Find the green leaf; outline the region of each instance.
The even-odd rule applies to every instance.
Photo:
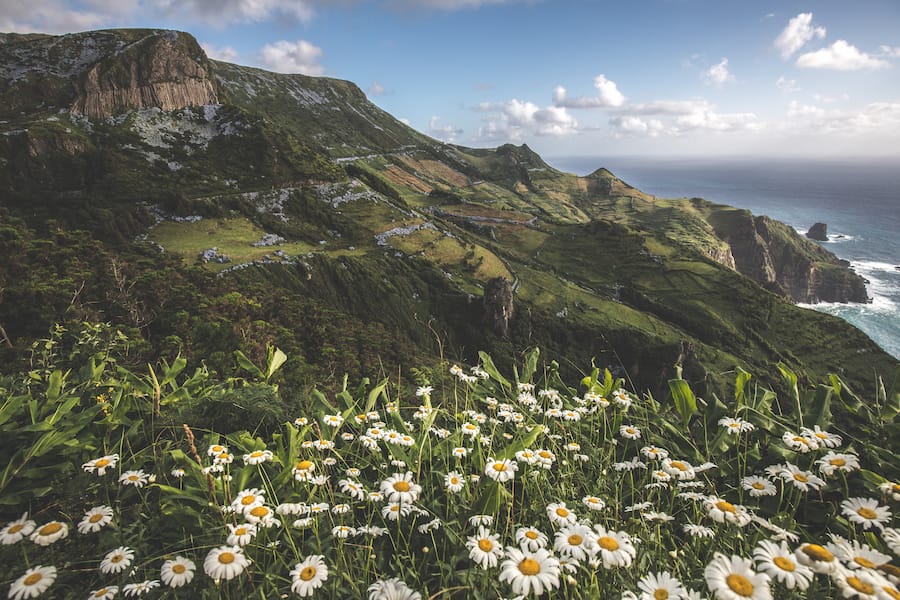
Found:
[[[523,371],[519,382],[523,383],[530,382],[537,369],[537,364],[540,353],[539,348],[535,347],[527,352],[523,367]]]
[[[479,351],[479,355],[482,367],[492,379],[508,389],[511,389],[511,385],[509,381],[502,376],[496,367],[490,355],[483,351]]]
[[[691,417],[697,413],[697,401],[692,391],[686,381],[682,379],[672,379],[668,382],[676,410],[681,417],[685,428],[687,428]]]
[[[244,370],[253,375],[260,378],[263,378],[263,372],[255,365],[250,360],[244,353],[239,350],[235,350],[234,354],[238,363]]]
[[[366,404],[364,410],[367,413],[373,410],[379,396],[385,395],[385,390],[388,384],[388,380],[386,377],[368,393]]]
[[[280,349],[269,346],[267,356],[267,369],[265,379],[267,383],[272,376],[287,360],[287,355],[282,351]]]
[[[174,381],[177,376],[182,372],[187,365],[187,359],[178,355],[171,365],[169,365],[163,360],[163,379],[160,385],[162,387]]]
[[[745,392],[747,384],[753,376],[739,367],[737,369],[737,374],[735,384],[735,398],[736,406],[739,407],[743,404],[745,397]]]
[[[533,445],[539,436],[544,430],[544,425],[537,425],[532,430],[522,437],[514,440],[509,444],[503,448],[503,450],[495,455],[495,458],[499,460],[511,458],[518,452]]]

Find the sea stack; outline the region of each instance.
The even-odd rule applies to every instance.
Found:
[[[827,224],[823,223],[815,223],[805,234],[808,238],[819,241],[828,241],[827,232]]]

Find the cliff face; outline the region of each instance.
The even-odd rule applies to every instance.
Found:
[[[118,53],[95,64],[82,75],[77,84],[77,95],[70,108],[72,112],[84,114],[92,118],[104,118],[125,110],[154,107],[164,110],[173,110],[185,107],[218,103],[218,96],[208,59],[194,38],[186,34],[174,32],[156,32],[126,47]]]
[[[709,219],[719,237],[730,245],[735,269],[769,289],[801,303],[835,302],[868,302],[864,280],[833,255],[816,244],[803,239],[790,227],[764,216],[754,217],[749,211],[730,209],[713,212]]]

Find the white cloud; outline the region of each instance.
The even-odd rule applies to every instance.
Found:
[[[854,46],[841,39],[829,46],[816,51],[803,54],[797,58],[796,65],[802,68],[829,69],[845,71],[868,70],[876,70],[890,66],[888,62],[862,52]]]
[[[568,98],[566,89],[561,86],[557,86],[554,91],[553,100],[554,104],[558,107],[569,108],[599,108],[618,107],[623,105],[627,98],[619,91],[615,82],[606,78],[602,73],[594,78],[594,86],[598,92],[597,96],[590,97]]]
[[[799,91],[800,89],[797,85],[796,80],[785,78],[782,74],[778,79],[775,84],[777,88],[787,93],[793,93]]]
[[[225,62],[235,62],[238,57],[238,53],[232,46],[217,47],[211,44],[203,42],[201,46],[209,58]]]
[[[104,10],[97,11],[70,8],[69,3],[64,0],[33,0],[26,2],[19,0],[0,0],[0,31],[9,32],[39,32],[57,34],[94,29],[112,25],[112,13],[116,11]]]
[[[708,84],[723,85],[724,83],[734,81],[735,77],[728,70],[728,58],[722,58],[720,62],[703,72],[701,76]]]
[[[195,21],[216,26],[222,26],[233,23],[243,23],[262,22],[275,17],[284,17],[298,20],[305,23],[310,21],[315,13],[314,6],[316,2],[308,0],[145,0],[144,7],[152,12],[177,18],[188,17]]]
[[[451,142],[455,141],[456,137],[462,133],[463,129],[454,127],[450,125],[441,125],[439,116],[432,116],[429,122],[429,134],[433,137],[445,142]]]
[[[894,47],[886,45],[881,45],[879,48],[879,52],[878,56],[886,57],[891,58],[900,58],[900,47]]]
[[[781,52],[783,58],[787,59],[807,43],[815,38],[824,38],[826,31],[825,27],[817,26],[812,26],[813,13],[801,13],[789,20],[788,24],[775,40],[774,44]]]
[[[323,74],[325,68],[317,62],[323,53],[322,49],[304,40],[293,42],[282,40],[262,47],[259,57],[260,63],[265,67],[276,72],[289,73],[297,73],[316,76]]]
[[[720,133],[755,132],[765,128],[765,124],[755,113],[719,113],[715,106],[704,99],[694,99],[681,101],[671,101],[667,100],[624,106],[614,111],[616,115],[609,120],[609,124],[616,136],[620,137],[624,135],[654,137],[666,136],[675,137],[684,135],[690,132],[716,132]]]
[[[466,9],[476,9],[482,6],[520,3],[524,2],[531,3],[535,0],[391,0],[390,4],[397,8],[408,9],[434,9],[452,11]]]
[[[485,125],[478,130],[477,137],[482,140],[501,141],[517,141],[529,136],[566,136],[578,133],[579,129],[577,120],[567,112],[566,107],[552,106],[542,108],[531,102],[515,99],[502,103],[482,103],[477,110],[490,114],[485,119]]]
[[[617,117],[610,119],[609,123],[616,137],[621,137],[627,135],[632,135],[652,137],[657,137],[664,133],[665,128],[662,122],[657,119],[644,119],[634,116],[627,116],[623,117]]]
[[[827,109],[814,105],[805,105],[794,101],[789,104],[785,114],[786,120],[782,127],[792,133],[855,136],[869,134],[891,135],[895,136],[900,134],[900,103],[872,103],[856,110]]]
[[[385,89],[382,84],[377,81],[373,81],[366,92],[370,96],[380,96],[385,94]]]

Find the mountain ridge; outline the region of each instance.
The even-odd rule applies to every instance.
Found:
[[[207,59],[191,35],[163,30],[110,30],[63,36],[0,36],[0,158],[0,187],[10,200],[6,221],[20,220],[40,238],[51,220],[66,229],[91,229],[115,255],[137,235],[180,257],[179,277],[206,281],[200,271],[217,270],[236,291],[269,282],[337,307],[349,318],[379,322],[420,351],[430,343],[415,330],[432,317],[457,345],[508,349],[535,342],[571,346],[570,352],[600,354],[650,385],[677,361],[698,379],[744,361],[766,364],[781,361],[820,374],[834,359],[802,356],[827,338],[844,338],[835,351],[855,345],[885,367],[890,363],[875,345],[849,326],[778,302],[778,295],[805,302],[866,300],[864,282],[834,257],[789,229],[746,212],[698,199],[660,199],[640,192],[602,168],[582,178],[553,169],[526,145],[477,150],[431,140],[372,104],[355,84],[334,79],[279,74]],[[473,303],[497,277],[510,281],[511,302]],[[775,331],[772,323],[795,321],[809,326],[809,343]],[[160,315],[143,332],[156,341],[179,328]],[[197,266],[197,249],[214,247],[233,262]],[[353,296],[366,287],[384,290],[391,307]],[[282,317],[267,317],[266,337],[289,325]],[[16,321],[16,307],[0,303],[0,322]],[[285,241],[270,248],[252,245],[268,234]],[[497,315],[508,314],[504,325],[480,332],[481,323],[497,323]],[[378,284],[380,276],[393,278],[399,286]],[[428,286],[443,290],[444,301],[434,296]],[[15,288],[7,274],[0,287]]]

